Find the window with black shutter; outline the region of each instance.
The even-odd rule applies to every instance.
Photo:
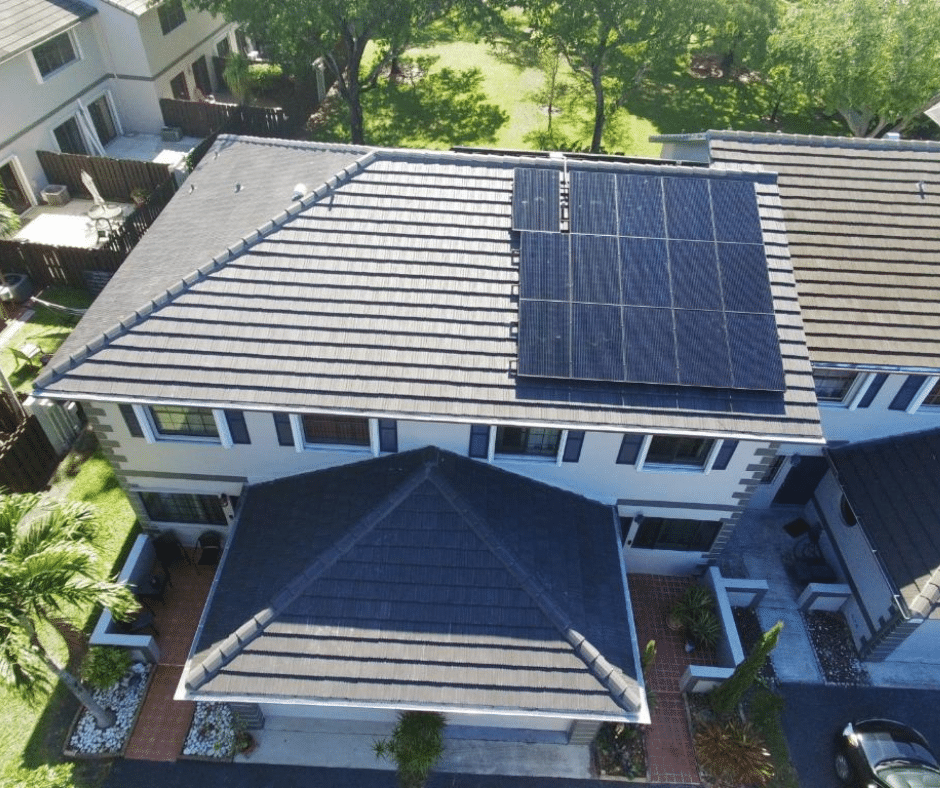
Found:
[[[487,459],[489,452],[489,441],[490,427],[487,425],[471,425],[469,448],[468,453],[470,457]]]
[[[225,410],[224,412],[230,434],[233,444],[251,444],[250,437],[248,432],[244,414],[242,411],[234,410]]]

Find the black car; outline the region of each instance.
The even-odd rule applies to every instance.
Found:
[[[836,772],[843,783],[861,788],[940,788],[940,765],[923,736],[913,729],[900,723],[882,719],[871,719],[847,724],[838,738],[835,764]]]

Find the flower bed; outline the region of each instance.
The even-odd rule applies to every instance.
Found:
[[[116,714],[115,725],[105,729],[99,728],[93,715],[85,708],[80,710],[70,731],[64,753],[71,757],[114,757],[122,754],[132,731],[146,694],[153,667],[142,663],[134,663],[122,679],[107,689],[97,689],[92,692],[96,701]]]

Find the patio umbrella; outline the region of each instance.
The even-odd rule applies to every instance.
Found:
[[[81,174],[81,178],[84,185],[91,195],[96,205],[106,206],[105,200],[102,197],[91,175],[82,169]]]

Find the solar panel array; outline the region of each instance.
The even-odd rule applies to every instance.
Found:
[[[754,185],[750,181],[702,176],[683,177],[574,171],[570,175],[570,232],[560,232],[559,171],[518,168],[515,173],[513,228],[520,231],[520,286],[519,375],[546,378],[775,391],[784,390],[783,370]]]

